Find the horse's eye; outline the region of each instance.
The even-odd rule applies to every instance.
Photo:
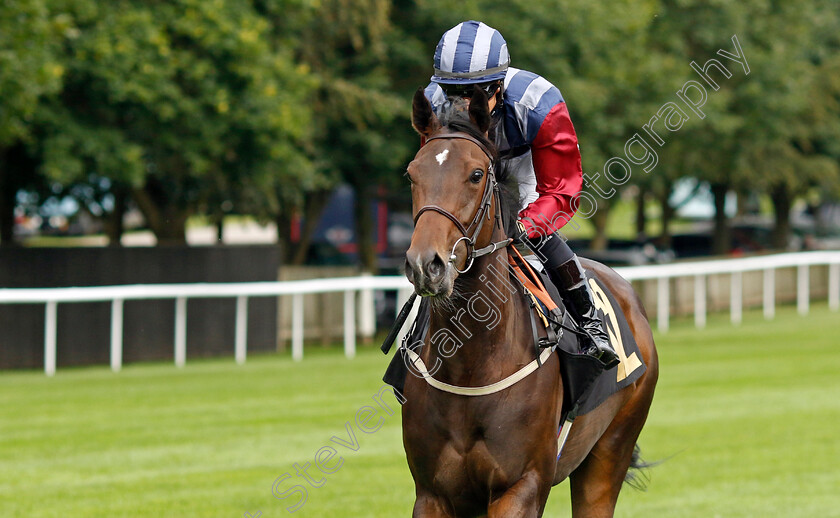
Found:
[[[471,173],[469,179],[472,183],[476,183],[476,184],[480,182],[484,174],[483,170],[477,169]]]

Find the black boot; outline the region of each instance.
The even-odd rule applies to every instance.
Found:
[[[576,257],[552,269],[547,268],[549,276],[557,287],[570,310],[578,319],[581,329],[586,333],[587,337],[581,340],[581,352],[599,359],[604,365],[606,371],[619,364],[619,359],[603,329],[595,307],[593,297],[583,271]]]

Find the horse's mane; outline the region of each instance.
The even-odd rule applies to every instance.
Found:
[[[495,173],[500,189],[500,194],[502,221],[506,232],[509,236],[513,233],[520,205],[519,200],[519,189],[515,178],[511,173],[506,161],[499,160],[498,148],[472,121],[469,116],[467,101],[461,98],[450,98],[438,109],[438,118],[443,130],[448,130],[452,132],[461,132],[469,135],[482,143],[491,154],[495,165]],[[494,134],[497,121],[494,117],[489,133]]]

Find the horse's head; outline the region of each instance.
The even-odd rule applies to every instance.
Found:
[[[471,99],[453,99],[441,112],[439,120],[421,89],[414,95],[412,121],[414,128],[427,140],[409,165],[407,173],[411,186],[415,225],[410,247],[406,254],[406,275],[419,295],[448,297],[452,292],[456,278],[471,267],[477,247],[483,247],[491,241],[498,201],[493,168],[495,149],[486,137],[491,121],[487,97],[481,89],[476,89]]]

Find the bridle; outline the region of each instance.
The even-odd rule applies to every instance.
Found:
[[[475,249],[475,242],[483,226],[485,219],[490,220],[491,216],[489,210],[492,202],[495,198],[495,215],[496,225],[502,230],[499,187],[494,174],[494,167],[495,161],[492,154],[482,142],[466,133],[458,132],[432,136],[426,139],[426,143],[432,140],[460,139],[469,141],[475,144],[486,154],[490,161],[487,171],[487,176],[481,200],[472,221],[467,227],[454,215],[442,207],[435,205],[426,205],[419,209],[414,218],[415,227],[421,215],[430,211],[438,213],[450,220],[463,235],[454,242],[448,261],[459,274],[463,274],[469,271],[474,262],[475,258],[492,253],[508,245],[512,240],[508,238],[502,241],[494,242],[480,249]],[[467,257],[465,267],[462,271],[454,264],[456,259],[455,249],[462,240],[467,248]]]

